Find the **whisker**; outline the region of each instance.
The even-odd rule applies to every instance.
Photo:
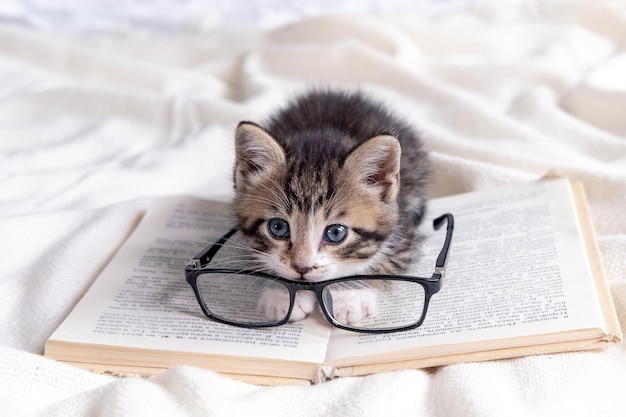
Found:
[[[222,249],[230,249],[243,250],[263,255],[266,255],[266,253],[253,248],[248,245],[244,243],[240,243],[235,241],[228,241],[222,245]]]
[[[270,182],[277,188],[281,195],[277,195],[277,193],[273,191],[272,191],[274,196],[283,203],[283,206],[281,207],[285,212],[289,212],[291,208],[291,203],[283,187],[279,184],[273,179],[270,178]]]
[[[221,250],[211,261],[207,268],[233,268],[234,272],[248,271],[251,272],[261,272],[275,274],[275,268],[271,267],[274,262],[272,255],[253,248],[244,242],[234,239],[228,241],[223,244]]]
[[[261,187],[269,192],[275,199],[272,199],[255,194],[252,194],[243,192],[242,191],[240,195],[251,200],[260,202],[268,204],[272,206],[276,206],[280,209],[286,213],[290,211],[291,204],[282,186],[273,179],[269,178],[270,183],[275,187],[270,187],[265,184],[260,184],[260,188]]]
[[[274,200],[264,197],[252,194],[240,193],[248,199],[254,201],[264,203],[268,203],[266,204],[272,205],[275,203]]]
[[[334,208],[334,207],[344,203],[344,202],[348,197],[347,193],[343,193],[344,189],[347,186],[344,182],[338,190],[334,190],[330,197],[328,201],[328,205],[330,209]]]

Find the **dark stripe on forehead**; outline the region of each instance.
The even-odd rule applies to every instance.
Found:
[[[335,195],[336,188],[329,177],[329,180],[326,192],[325,200],[325,204],[324,215],[327,221],[331,215],[336,203],[335,199],[340,196]],[[339,213],[336,213],[336,217],[344,217],[347,213],[346,209],[342,209]]]
[[[290,187],[290,194],[291,199],[299,211],[303,213],[314,213],[322,207],[323,207],[326,200],[325,195],[319,191],[323,184],[314,184],[308,188],[310,189],[303,189],[295,190],[296,187]]]
[[[328,202],[333,196],[335,192],[335,185],[334,183],[335,173],[331,172],[330,168],[326,173],[326,177],[325,181],[326,189],[325,198]]]
[[[315,212],[323,205],[325,200],[324,196],[320,195],[319,195],[315,204],[313,208],[314,213]]]
[[[288,172],[290,173],[289,177],[285,184],[285,191],[289,199],[297,208],[300,212],[307,213],[311,212],[314,213],[321,209],[332,197],[335,191],[334,180],[337,170],[324,161],[318,164],[312,165],[306,161],[294,160],[291,164]]]
[[[288,178],[285,178],[278,192],[281,197],[280,201],[286,206],[283,207],[286,212],[286,214],[291,215],[293,212],[293,203],[290,197],[291,195],[290,190],[290,186]],[[277,203],[272,206],[278,212],[282,211]]]
[[[297,207],[298,211],[303,213],[307,211],[308,206],[310,206],[309,202],[308,202],[304,196],[298,195],[294,193],[293,192],[292,196],[294,203],[295,201],[295,206]]]

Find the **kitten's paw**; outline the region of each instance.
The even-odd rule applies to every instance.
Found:
[[[294,305],[289,321],[293,322],[305,319],[314,309],[317,303],[316,298],[314,293],[309,291],[301,291],[296,294]]]
[[[332,293],[333,313],[334,318],[339,322],[345,324],[356,324],[368,317],[372,317],[377,314],[378,296],[375,290],[368,289],[361,289],[357,290],[345,290]]]
[[[262,292],[257,304],[259,313],[265,317],[269,321],[280,321],[284,319],[288,312],[290,300],[289,298],[289,294],[282,291],[271,289],[264,289]]]
[[[279,291],[270,289],[265,289],[261,295],[258,302],[258,311],[269,321],[280,321],[284,319],[288,312],[289,308],[289,295],[283,291]],[[292,322],[302,320],[308,316],[312,312],[316,304],[315,294],[308,292],[300,292],[296,294],[293,309],[289,321]]]

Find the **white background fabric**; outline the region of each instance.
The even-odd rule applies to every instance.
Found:
[[[267,8],[236,21],[237,13],[223,12],[215,20],[189,0],[176,9],[166,1],[154,3],[162,12],[80,7],[68,0],[55,9],[35,1],[2,3],[0,34],[0,415],[94,416],[279,415],[572,416],[623,415],[626,405],[626,353],[622,342],[602,352],[568,353],[341,379],[312,387],[258,387],[223,378],[209,371],[179,366],[149,379],[120,379],[90,373],[40,357],[46,339],[66,316],[134,226],[154,195],[187,194],[224,200],[232,198],[233,130],[240,119],[259,120],[307,86],[359,87],[382,100],[420,129],[434,164],[433,197],[536,179],[551,170],[585,184],[610,286],[622,324],[626,322],[626,11],[615,7],[587,8],[578,3],[524,3],[450,2],[446,10],[421,4],[421,14],[407,13],[406,3],[394,2],[386,13],[300,18],[322,13],[288,9],[282,20],[271,19]]]

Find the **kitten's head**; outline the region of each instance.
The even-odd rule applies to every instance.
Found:
[[[235,202],[234,207],[240,229],[265,269],[285,278],[317,281],[366,272],[375,262],[382,245],[390,236],[398,220],[397,196],[399,187],[400,147],[396,138],[385,135],[370,138],[354,149],[347,147],[355,141],[347,141],[335,132],[316,132],[305,134],[300,138],[291,138],[287,149],[260,127],[243,121],[236,130]],[[315,136],[326,135],[321,140]]]

